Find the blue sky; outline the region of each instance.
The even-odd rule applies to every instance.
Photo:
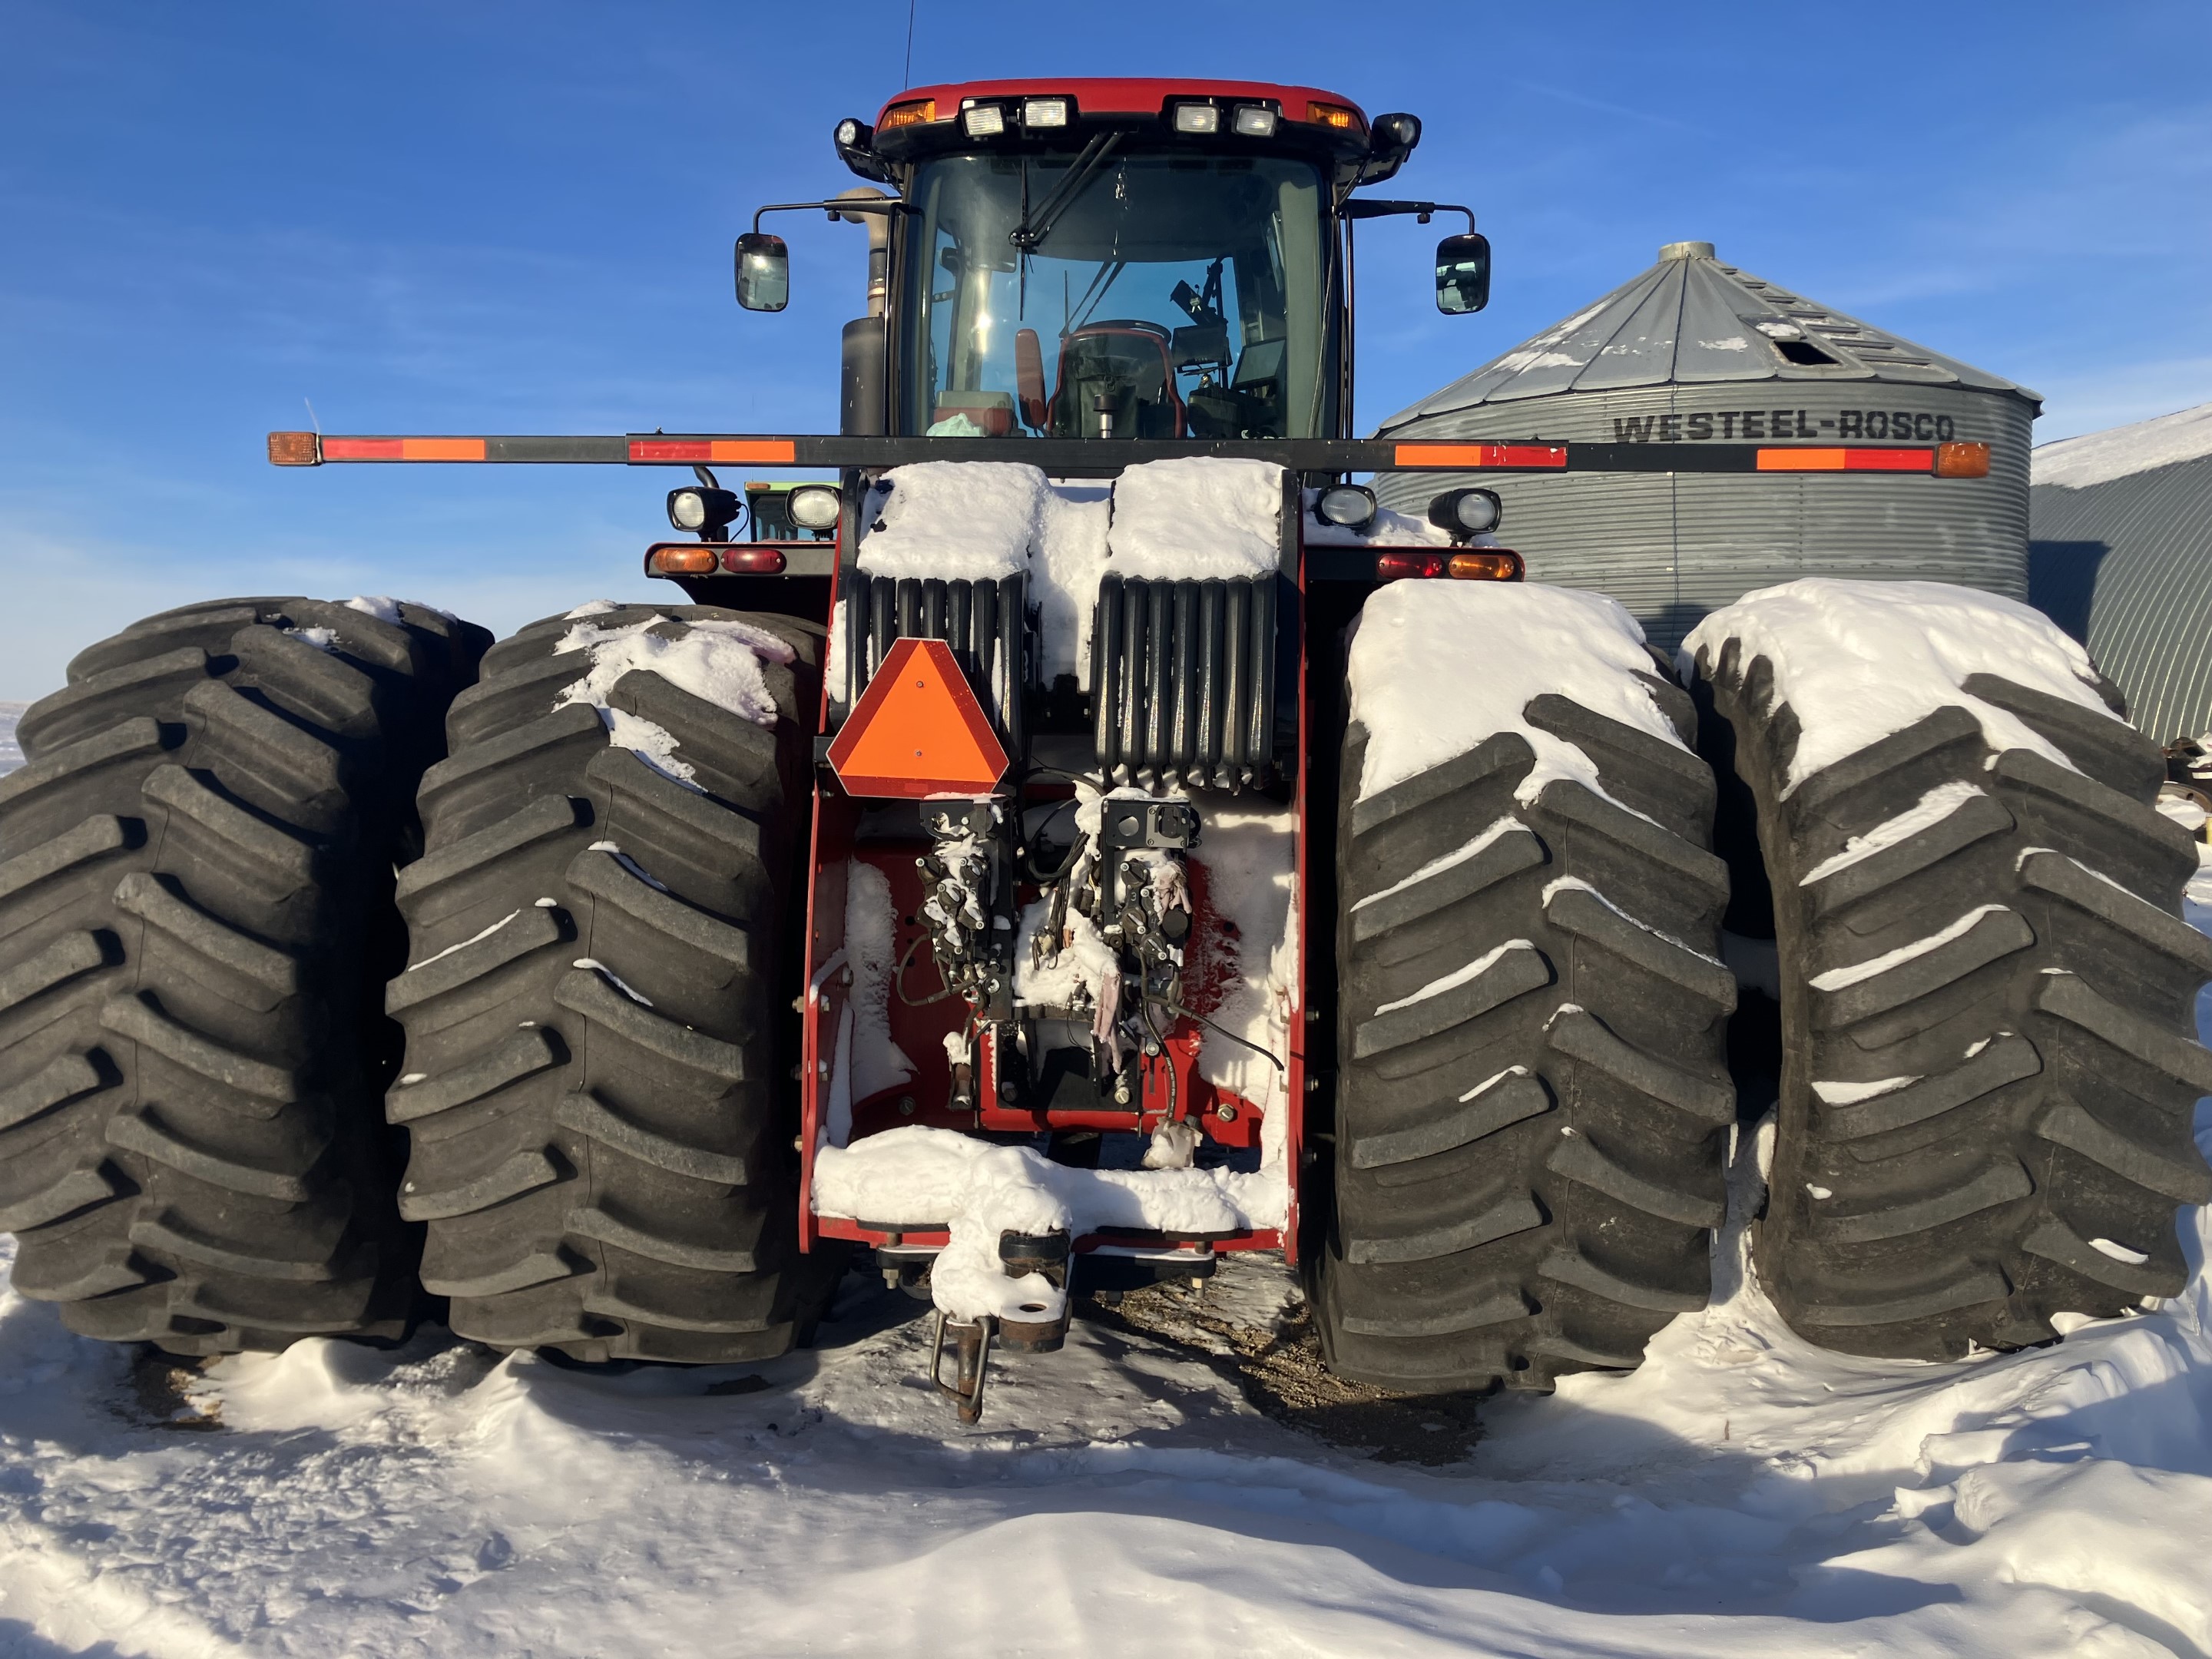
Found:
[[[670,478],[623,469],[369,468],[277,473],[262,459],[262,433],[318,417],[326,432],[833,430],[838,324],[860,307],[859,233],[793,221],[797,296],[781,317],[741,313],[729,297],[729,241],[757,204],[846,188],[828,131],[896,90],[907,45],[906,0],[807,7],[659,3],[263,4],[0,0],[0,699],[43,694],[77,647],[145,612],[221,592],[389,592],[435,601],[503,629],[590,597],[665,593],[635,574]],[[1664,240],[1705,238],[1747,269],[2044,392],[2041,441],[2212,400],[2212,4],[2169,3],[1778,6],[1223,3],[1121,0],[1104,7],[918,0],[912,79],[1176,72],[1320,83],[1427,124],[1403,190],[1474,204],[1498,249],[1495,301],[1480,318],[1441,319],[1427,301],[1424,231],[1388,225],[1363,238],[1360,418],[1370,423],[1637,273]]]

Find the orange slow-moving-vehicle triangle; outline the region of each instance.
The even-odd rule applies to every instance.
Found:
[[[915,798],[948,795],[975,797],[990,793],[1008,766],[1008,757],[947,644],[940,641],[908,638],[896,641],[829,750],[830,763],[847,792],[854,796]]]

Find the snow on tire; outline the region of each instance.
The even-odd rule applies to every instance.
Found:
[[[411,1313],[417,1239],[392,1207],[399,1158],[376,1102],[397,1067],[398,1037],[377,1006],[383,981],[404,959],[392,874],[420,846],[410,802],[417,779],[441,751],[442,716],[491,636],[410,604],[246,598],[195,605],[147,619],[77,655],[66,687],[30,708],[19,727],[29,764],[0,781],[0,1225],[19,1236],[12,1283],[24,1295],[61,1303],[64,1322],[82,1334],[194,1354],[282,1347],[304,1334],[398,1336]]]
[[[2212,1057],[2193,1040],[2195,993],[2212,969],[2212,944],[2179,919],[2179,899],[2197,861],[2190,835],[2153,808],[2164,771],[2160,749],[2106,708],[2087,655],[2036,613],[2012,602],[1936,584],[1803,581],[1752,596],[1702,623],[1686,646],[1734,734],[1736,770],[1749,786],[1775,902],[1785,1054],[1770,1195],[1753,1245],[1759,1276],[1793,1328],[1824,1346],[1873,1355],[1935,1359],[2051,1340],[2056,1313],[2108,1314],[2180,1290],[2187,1273],[2174,1228],[2174,1206],[2212,1199],[2212,1177],[2191,1135],[2194,1103],[2212,1088]]]
[[[1351,703],[1340,814],[1339,1048],[1333,1224],[1321,1271],[1320,1320],[1333,1368],[1352,1377],[1412,1391],[1548,1385],[1564,1372],[1635,1366],[1652,1331],[1708,1299],[1710,1235],[1724,1218],[1723,1158],[1735,1107],[1723,1053],[1735,981],[1716,957],[1727,871],[1710,850],[1714,780],[1692,750],[1694,714],[1686,696],[1655,668],[1627,613],[1601,596],[1529,585],[1492,587],[1405,581],[1368,599],[1350,649]]]
[[[399,884],[414,964],[390,985],[386,1005],[407,1031],[406,1074],[388,1096],[387,1113],[412,1139],[401,1212],[427,1224],[424,1287],[450,1299],[453,1329],[499,1347],[553,1347],[580,1360],[738,1361],[773,1356],[804,1338],[822,1287],[796,1255],[792,1052],[776,987],[797,982],[788,934],[801,917],[810,721],[820,630],[788,619],[699,607],[601,606],[532,625],[487,653],[481,682],[453,706],[450,757],[425,779],[419,799],[428,850]]]

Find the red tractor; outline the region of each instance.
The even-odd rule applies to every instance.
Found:
[[[1486,472],[1641,469],[1985,475],[1988,447],[1386,443],[1352,437],[1353,225],[1382,216],[1466,216],[1436,252],[1440,309],[1486,304],[1490,251],[1464,207],[1365,197],[1411,156],[1420,124],[1305,87],[1084,78],[915,88],[835,137],[865,188],[805,204],[867,234],[867,315],[846,326],[841,434],[269,438],[272,462],[599,463],[690,469],[645,561],[687,604],[585,606],[502,640],[418,605],[247,598],[167,612],[88,650],[21,725],[28,767],[0,782],[0,1224],[20,1237],[14,1283],[88,1334],[204,1355],[330,1333],[389,1338],[431,1304],[464,1336],[582,1361],[745,1362],[804,1343],[840,1273],[860,1261],[938,1304],[951,1389],[973,1416],[989,1349],[1058,1346],[1072,1293],[1209,1275],[1224,1251],[1278,1249],[1304,1273],[1329,1364],[1348,1376],[1410,1392],[1548,1385],[1564,1371],[1633,1365],[1658,1326],[1705,1301],[1738,1103],[1726,1049],[1738,978],[1720,959],[1723,908],[1771,908],[1784,1067],[1760,1272],[1797,1328],[1838,1347],[1932,1358],[2049,1338],[2053,1310],[2109,1310],[2179,1285],[2170,1209],[2212,1185],[2182,1126],[2208,1062],[2185,1036],[2204,945],[2173,918],[2187,836],[2155,813],[2157,753],[2085,692],[1979,674],[1949,703],[1796,776],[1821,710],[1789,692],[1787,634],[1711,633],[1691,692],[1610,600],[1521,582]],[[739,302],[781,309],[789,256],[757,218],[735,250]],[[1354,473],[1449,473],[1424,520],[1382,511]],[[725,489],[714,467],[818,469],[826,480],[747,492]]]

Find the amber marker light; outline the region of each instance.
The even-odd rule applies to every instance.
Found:
[[[1338,131],[1352,131],[1359,130],[1361,124],[1358,114],[1351,108],[1318,101],[1310,101],[1308,106],[1307,118],[1310,122]]]
[[[718,565],[716,549],[696,544],[663,544],[654,545],[648,555],[652,568],[660,574],[671,575],[701,575],[714,574]]]
[[[1448,574],[1452,579],[1510,581],[1521,580],[1524,572],[1523,562],[1518,553],[1509,550],[1484,550],[1457,552],[1449,556]]]
[[[937,121],[936,100],[933,98],[913,100],[892,105],[884,111],[877,128],[878,133]]]
[[[1948,441],[1937,445],[1934,469],[1936,477],[1949,478],[1981,478],[1989,476],[1990,451],[1987,442]]]
[[[313,466],[319,464],[320,459],[318,434],[311,431],[278,431],[267,434],[268,459],[271,465],[281,466]]]

